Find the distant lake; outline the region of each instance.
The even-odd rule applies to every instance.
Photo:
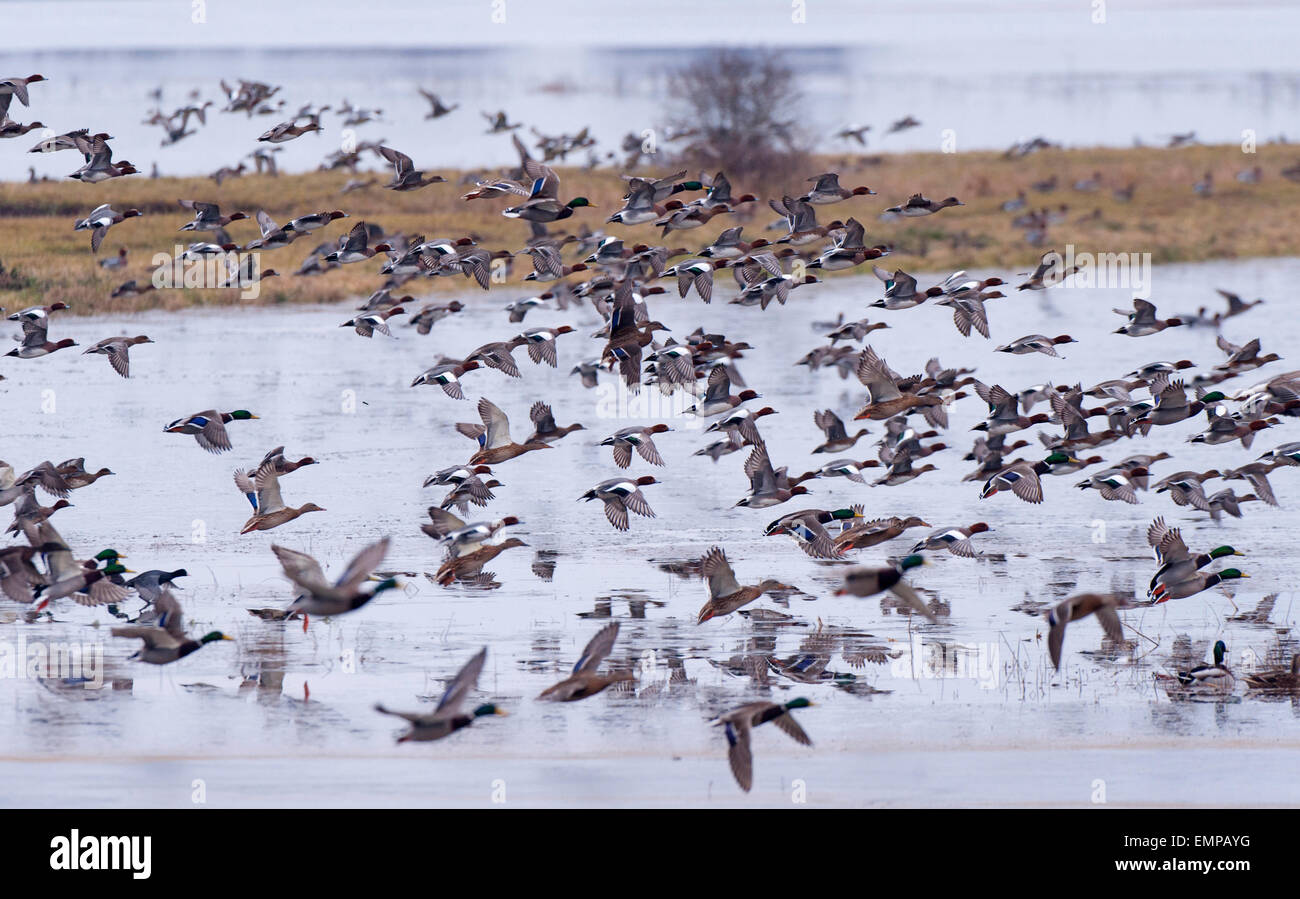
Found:
[[[57,50],[0,54],[0,73],[41,71],[50,81],[32,87],[32,107],[10,110],[19,121],[39,120],[59,133],[81,127],[113,133],[115,153],[147,173],[155,162],[164,175],[208,174],[256,149],[256,136],[309,103],[339,107],[345,99],[356,106],[383,109],[382,118],[355,128],[357,140],[385,139],[428,169],[496,167],[515,159],[508,136],[488,133],[480,111],[505,110],[531,145],[530,125],[549,135],[590,127],[605,161],[626,134],[663,125],[669,105],[668,74],[711,50],[579,47],[559,55],[528,48],[424,49],[311,49]],[[1196,74],[1183,70],[1067,70],[1033,56],[1014,66],[962,60],[956,65],[920,65],[901,48],[871,45],[862,47],[797,47],[782,52],[799,77],[806,104],[796,115],[823,152],[859,150],[832,135],[846,124],[870,124],[867,153],[937,149],[949,130],[959,150],[1002,148],[1037,135],[1069,145],[1165,144],[1171,134],[1194,131],[1203,142],[1239,143],[1244,129],[1253,129],[1262,143],[1295,128],[1300,107],[1300,73],[1244,70]],[[162,129],[141,124],[155,104],[168,112],[189,102],[191,91],[213,102],[206,128],[174,145],[161,147]],[[0,143],[0,179],[25,179],[29,164],[40,174],[62,179],[77,167],[71,154],[40,156],[25,153],[40,134]],[[321,122],[327,131],[284,144],[277,158],[285,171],[311,170],[340,144],[342,119],[330,111]],[[283,87],[273,100],[285,103],[275,114],[256,116],[216,112],[225,104],[218,81],[259,80]],[[445,118],[427,122],[419,85],[435,91],[460,108]],[[885,137],[888,124],[911,114],[922,126]],[[568,161],[586,163],[585,150]],[[160,105],[149,93],[162,87]]]

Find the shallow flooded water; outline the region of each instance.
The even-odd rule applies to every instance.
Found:
[[[218,628],[235,637],[160,669],[127,661],[137,642],[108,637],[113,615],[61,601],[31,622],[17,605],[0,599],[0,641],[102,643],[105,688],[30,676],[0,680],[0,803],[7,806],[216,805],[759,804],[934,805],[1073,804],[1300,805],[1298,703],[1236,694],[1218,702],[1173,702],[1154,683],[1184,637],[1198,661],[1222,638],[1237,669],[1263,663],[1296,621],[1292,575],[1300,469],[1272,476],[1282,509],[1248,504],[1245,518],[1214,523],[1151,492],[1135,507],[1072,488],[1082,475],[1045,478],[1046,503],[1035,508],[1004,494],[983,502],[962,458],[985,407],[974,397],[955,404],[936,471],[894,489],[818,480],[805,500],[759,511],[733,506],[747,491],[743,452],[712,461],[691,455],[706,439],[692,418],[675,418],[656,442],[667,464],[660,470],[635,457],[630,472],[661,478],[644,493],[657,514],[618,534],[580,493],[619,472],[598,440],[629,423],[568,370],[599,353],[591,308],[533,311],[523,326],[571,323],[579,333],[560,337],[558,370],[521,361],[522,381],[488,370],[466,375],[466,403],[409,384],[440,352],[459,357],[478,344],[518,333],[501,308],[518,294],[496,289],[424,337],[399,324],[395,339],[365,340],[340,327],[351,306],[258,308],[102,319],[56,317],[51,338],[71,336],[83,346],[113,334],[147,334],[158,343],[132,349],[132,379],[120,380],[100,357],[64,351],[38,360],[2,359],[3,458],[18,468],[78,456],[117,473],[75,493],[53,522],[81,559],[112,545],[134,570],[187,568],[180,595],[192,634]],[[918,372],[931,355],[1014,390],[1046,381],[1095,383],[1159,359],[1192,359],[1201,371],[1221,360],[1212,330],[1183,328],[1136,340],[1112,334],[1129,292],[1064,288],[989,302],[994,341],[960,338],[942,307],[876,313],[892,327],[868,339],[899,373]],[[652,297],[653,312],[680,336],[700,325],[754,345],[738,369],[778,412],[761,427],[774,463],[797,472],[820,465],[812,410],[829,407],[849,419],[864,394],[856,380],[794,365],[825,333],[813,324],[864,315],[879,286],[867,275],[798,289],[784,308],[754,309],[674,298]],[[447,488],[420,489],[429,472],[466,460],[472,447],[451,425],[474,420],[479,395],[500,405],[521,440],[535,399],[552,403],[558,422],[586,424],[555,447],[496,466],[497,499],[472,519],[518,515],[526,547],[505,552],[491,564],[497,587],[439,587],[427,580],[442,553],[417,527]],[[788,538],[763,538],[762,526],[787,511],[862,503],[870,516],[915,513],[936,526],[988,521],[980,560],[937,555],[910,578],[941,616],[935,626],[901,615],[890,600],[833,597],[842,566],[808,559]],[[1079,590],[1133,590],[1154,572],[1144,530],[1156,514],[1179,526],[1194,550],[1231,542],[1250,581],[1124,615],[1130,646],[1105,646],[1094,619],[1071,624],[1059,675],[1048,661],[1042,606]],[[1216,285],[1270,302],[1226,324],[1225,337],[1293,357],[1300,325],[1289,311],[1300,260],[1270,260],[1156,268],[1153,295],[1163,316],[1217,304]],[[280,623],[260,620],[246,610],[286,605],[292,593],[268,547],[274,542],[311,553],[336,572],[364,545],[387,534],[394,540],[384,568],[409,573],[403,587],[344,617]],[[371,708],[431,709],[449,677],[484,644],[488,662],[471,702],[492,701],[509,711],[436,743],[395,745],[400,723]],[[754,733],[755,789],[745,796],[733,782],[712,716],[749,700],[813,699],[797,716],[815,743],[802,748],[772,728]],[[277,445],[322,462],[283,478],[286,502],[327,509],[267,533],[237,534],[249,512],[230,475]],[[694,624],[707,593],[699,578],[674,573],[715,544],[724,547],[742,584],[779,577],[799,592],[752,605],[791,617],[764,621],[736,616]],[[1096,451],[1111,462],[1137,452],[1173,452],[1154,472],[1237,466],[1296,436],[1293,421],[1263,434],[1252,450],[1186,444],[1200,418]],[[610,664],[636,669],[636,688],[570,704],[539,704],[534,697],[569,671],[590,635],[610,619],[622,623]],[[261,419],[229,425],[235,452],[209,456],[189,437],[162,433],[166,422],[208,408],[253,410]],[[993,354],[993,345],[1030,333],[1075,335],[1060,359]],[[854,557],[873,564],[911,547],[907,536]],[[1292,367],[1294,357],[1229,383],[1242,387]],[[844,456],[868,458],[882,427],[870,422],[870,437]]]

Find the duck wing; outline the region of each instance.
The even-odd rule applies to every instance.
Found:
[[[338,579],[335,585],[336,589],[344,592],[356,590],[374,571],[383,561],[389,548],[390,538],[386,537],[364,548],[354,556]]]
[[[700,566],[701,577],[707,580],[710,598],[714,600],[733,595],[742,589],[738,582],[723,550],[719,547],[712,547],[702,559]]]
[[[509,445],[513,443],[510,433],[508,418],[502,410],[486,398],[480,398],[478,409],[484,428],[485,441],[484,446],[488,449]]]
[[[614,622],[601,629],[593,636],[584,649],[573,669],[574,675],[583,672],[594,672],[610,653],[619,633],[619,622]]]
[[[464,665],[451,681],[434,711],[443,715],[455,714],[463,704],[468,693],[474,689],[485,663],[487,648],[484,647]]]

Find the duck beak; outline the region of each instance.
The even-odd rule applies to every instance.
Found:
[[[122,573],[129,573],[134,574],[138,572],[128,568],[124,568],[124,572]]]
[[[494,713],[495,715],[503,717],[507,717],[508,713],[503,709],[497,708]]]
[[[233,642],[235,638],[223,634],[221,638],[224,641],[229,641]]]
[[[1238,556],[1245,556],[1246,554],[1242,552],[1233,550],[1235,551],[1231,555]]]
[[[259,416],[254,414],[250,414],[250,419],[258,419],[261,417]]]
[[[1241,578],[1250,578],[1250,575],[1245,573],[1240,574]]]

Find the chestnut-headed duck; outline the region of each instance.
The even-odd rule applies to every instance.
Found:
[[[603,502],[606,516],[612,526],[617,530],[626,531],[630,529],[629,512],[648,518],[657,517],[641,492],[641,487],[659,483],[653,476],[643,476],[635,479],[623,478],[614,478],[601,482],[578,498],[589,502],[598,498]]]
[[[929,200],[921,194],[915,194],[910,196],[906,203],[898,206],[888,208],[885,212],[908,217],[915,217],[928,215],[936,213],[945,208],[966,205],[955,197],[951,196],[939,201]]]
[[[626,469],[631,465],[633,448],[646,461],[653,465],[664,467],[665,463],[653,441],[653,434],[668,432],[672,429],[665,424],[660,423],[650,426],[632,426],[621,429],[600,442],[599,446],[608,446],[612,448],[614,461],[619,468]]]

